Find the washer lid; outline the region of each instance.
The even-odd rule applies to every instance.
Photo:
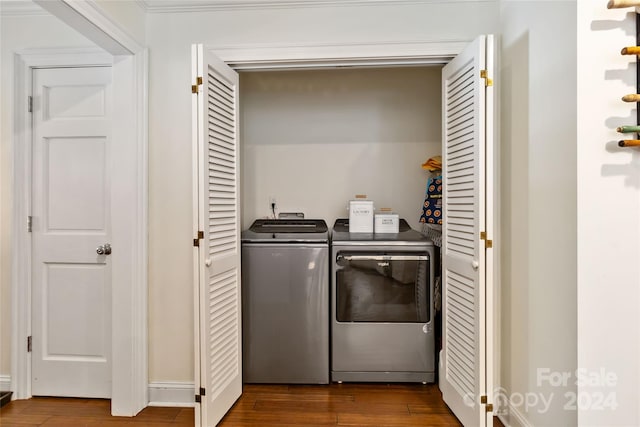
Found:
[[[327,224],[324,220],[304,219],[257,219],[248,230],[257,233],[322,233],[328,230]]]
[[[254,222],[249,229],[242,233],[242,242],[273,242],[282,243],[289,242],[294,243],[315,242],[319,242],[323,243],[328,242],[329,234],[327,225],[324,220],[316,219],[259,219]]]

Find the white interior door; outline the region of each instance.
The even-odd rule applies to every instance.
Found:
[[[238,74],[221,61],[203,49],[202,45],[193,45],[192,50],[193,68],[193,88],[194,182],[194,217],[195,272],[197,281],[196,300],[196,386],[199,390],[200,405],[196,410],[196,425],[215,426],[222,418],[242,393],[241,305],[240,282],[240,243],[238,113]]]
[[[493,198],[492,187],[493,164],[489,161],[493,155],[493,106],[493,88],[488,76],[493,76],[493,61],[489,58],[493,53],[493,36],[480,36],[452,61],[443,68],[442,81],[443,111],[443,184],[444,191],[443,258],[443,349],[440,360],[439,382],[445,402],[465,426],[490,426],[492,415],[492,322],[493,311],[490,301],[492,282],[491,265],[487,263],[487,254],[491,251],[486,232],[491,232]]]
[[[111,114],[111,67],[106,67],[33,69],[33,82],[32,275],[32,395],[110,398],[111,394],[111,275],[110,257],[107,253],[97,254],[97,248],[110,242],[110,173],[109,169]]]

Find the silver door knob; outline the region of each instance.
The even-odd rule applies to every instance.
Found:
[[[109,243],[105,243],[107,244],[101,245],[96,249],[96,253],[99,255],[109,255],[112,253],[112,249]]]

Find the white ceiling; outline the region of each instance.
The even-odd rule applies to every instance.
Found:
[[[222,9],[244,9],[313,7],[328,5],[335,6],[374,5],[432,3],[471,2],[493,1],[495,0],[378,0],[135,0],[146,10],[150,12],[167,12],[209,10]]]

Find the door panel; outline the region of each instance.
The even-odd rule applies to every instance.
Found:
[[[84,138],[57,138],[53,137],[42,140],[43,148],[42,165],[48,185],[44,188],[46,204],[45,224],[47,232],[62,231],[77,232],[106,230],[105,209],[108,203],[106,191],[106,138],[102,137]],[[69,167],[67,159],[74,159],[74,167]]]
[[[489,417],[485,404],[492,401],[487,379],[487,367],[491,362],[492,336],[487,326],[493,313],[487,311],[487,288],[493,285],[485,279],[487,273],[485,244],[480,235],[487,232],[487,211],[492,208],[488,201],[487,176],[493,172],[486,170],[487,149],[492,143],[489,129],[492,125],[492,111],[487,106],[487,94],[493,90],[482,77],[488,72],[487,65],[487,44],[492,42],[492,36],[480,36],[461,53],[443,68],[442,82],[443,110],[443,205],[444,214],[443,233],[443,346],[440,364],[440,385],[444,400],[464,425],[485,426]]]
[[[105,342],[110,338],[104,336],[105,330],[105,324],[109,316],[104,310],[92,311],[96,307],[101,307],[105,297],[105,291],[109,289],[104,281],[106,265],[76,264],[70,263],[64,264],[46,263],[42,293],[45,318],[43,322],[47,332],[42,336],[43,348],[47,360],[66,358],[70,360],[74,358],[102,362],[106,361],[107,357]],[[69,302],[77,298],[78,292],[82,293],[81,299],[83,303],[70,305]],[[82,288],[78,289],[77,282],[82,283]]]
[[[196,352],[197,374],[196,383],[204,392],[196,419],[203,425],[213,426],[218,423],[242,393],[242,366],[240,268],[239,158],[238,141],[238,74],[205,50],[201,44],[192,48],[194,82],[200,82],[196,87],[193,104],[194,156],[194,165],[197,170],[195,181],[198,187],[194,191],[194,209],[197,213],[197,233],[202,237],[198,244],[196,270],[198,279],[196,309],[197,317]]]
[[[34,69],[33,74],[33,224],[32,245],[33,255],[32,288],[32,395],[109,398],[111,394],[111,268],[108,255],[97,255],[96,248],[110,241],[110,191],[108,170],[111,120],[111,69],[107,67],[83,68]]]

